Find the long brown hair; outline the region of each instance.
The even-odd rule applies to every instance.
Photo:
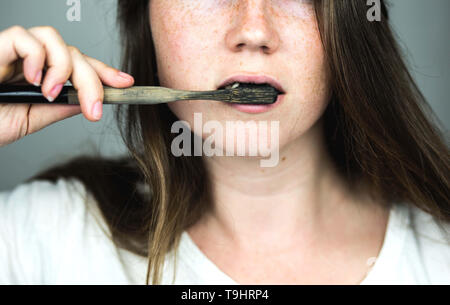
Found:
[[[392,203],[405,202],[416,206],[445,222],[450,221],[449,188],[449,151],[439,127],[439,122],[417,87],[408,71],[389,25],[387,7],[382,0],[382,21],[370,22],[366,19],[367,7],[364,0],[316,0],[314,3],[320,32],[331,75],[333,96],[324,115],[325,135],[329,152],[343,178],[353,184],[364,182],[371,194]],[[200,219],[211,207],[211,198],[206,171],[201,157],[174,157],[169,150],[173,136],[170,131],[172,123],[177,119],[165,104],[151,106],[119,106],[116,113],[117,121],[130,155],[122,158],[110,160],[88,157],[80,157],[66,164],[60,165],[30,179],[55,180],[62,177],[78,178],[96,198],[116,245],[148,258],[147,283],[158,284],[161,280],[161,271],[165,255],[179,244],[181,233]],[[118,16],[123,42],[123,69],[135,77],[136,85],[159,85],[148,11],[149,0],[118,0]],[[148,185],[149,193],[138,192],[138,183]]]

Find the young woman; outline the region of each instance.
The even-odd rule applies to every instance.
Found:
[[[257,113],[217,101],[180,101],[152,106],[118,106],[117,119],[130,155],[118,160],[97,159],[82,157],[51,169],[0,195],[0,282],[5,283],[290,284],[363,284],[450,283],[449,207],[449,151],[429,107],[408,73],[388,24],[388,13],[383,2],[381,22],[368,22],[366,1],[298,0],[203,0],[199,1],[169,0],[118,0],[118,18],[124,43],[124,68],[130,75],[119,72],[67,45],[54,29],[47,27],[28,28],[14,27],[0,33],[0,82],[11,82],[23,78],[29,83],[42,84],[42,91],[51,101],[68,78],[78,90],[81,106],[31,105],[0,105],[0,144],[5,145],[57,121],[82,112],[87,119],[94,121],[101,117],[102,84],[120,88],[136,85],[154,85],[187,90],[216,90],[230,79],[243,82],[264,81],[281,86],[285,94],[280,102]],[[279,162],[277,166],[262,168],[259,162],[262,157],[174,156],[171,151],[173,122],[182,120],[193,126],[195,113],[200,113],[204,122],[214,120],[224,126],[227,121],[279,121]],[[223,150],[228,149],[218,141],[216,145]],[[204,140],[207,136],[194,129]]]

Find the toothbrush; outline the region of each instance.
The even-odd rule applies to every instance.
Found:
[[[115,104],[150,105],[185,100],[214,100],[228,103],[249,104],[273,104],[277,99],[278,94],[283,94],[268,84],[247,84],[235,83],[228,86],[223,89],[210,91],[194,91],[178,90],[164,87],[154,86],[137,86],[121,89],[104,86],[104,104]],[[73,86],[64,86],[60,94],[53,102],[49,102],[43,95],[40,87],[36,87],[31,85],[0,85],[0,104],[5,103],[12,104],[17,103],[24,104],[79,104],[77,92]]]

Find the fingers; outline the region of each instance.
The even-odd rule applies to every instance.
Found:
[[[34,37],[40,44],[44,54],[43,57],[47,67],[47,71],[42,82],[42,94],[51,102],[59,95],[64,84],[71,78],[73,85],[77,89],[80,102],[81,110],[87,119],[93,121],[97,121],[101,118],[102,112],[103,88],[100,80],[95,71],[86,61],[79,50],[73,47],[68,47],[57,31],[51,27],[46,26],[42,27],[35,27],[28,30],[30,36]],[[23,32],[21,28],[15,31]],[[18,52],[19,57],[24,56]],[[39,106],[34,109],[40,109]]]
[[[39,85],[42,77],[42,70],[44,66],[46,57],[44,47],[40,41],[23,28],[19,26],[14,26],[0,33],[0,82],[3,82],[13,75],[15,71],[14,67],[14,63],[18,58],[23,58],[23,71],[25,79],[30,83],[37,85]]]
[[[25,77],[26,81],[37,86],[42,83],[42,93],[49,101],[53,101],[60,93],[64,84],[70,79],[77,92],[80,103],[79,109],[88,120],[97,121],[102,117],[103,89],[103,83],[111,87],[124,88],[134,85],[133,77],[109,66],[96,59],[83,55],[77,48],[67,45],[55,28],[46,26],[31,28],[27,30],[19,26],[15,26],[0,33],[0,82],[13,79],[19,81]],[[71,113],[63,112],[55,108],[55,114],[49,107],[48,111],[43,105],[34,105],[30,113],[36,113],[41,110],[46,112],[40,119],[36,116],[36,129],[44,122],[56,121]],[[47,69],[44,77],[42,72],[45,65]],[[17,60],[23,58],[23,61]]]
[[[47,70],[45,76],[45,78],[42,83],[42,92],[49,101],[53,101],[59,94],[64,84],[69,78],[72,72],[72,62],[67,45],[57,31],[51,27],[36,27],[29,29],[29,32],[41,42],[46,52]]]
[[[81,113],[81,107],[78,105],[61,105],[31,104],[29,111],[29,117],[27,130],[25,135],[33,133],[40,130],[45,127],[51,124],[78,114]]]
[[[73,64],[73,69],[71,79],[73,86],[77,89],[79,101],[80,101],[81,109],[85,117],[92,121],[98,121],[102,117],[103,86],[96,72],[91,65],[89,65],[82,54],[77,48],[70,46],[69,49]]]
[[[113,68],[98,60],[85,55],[84,56],[85,60],[91,65],[98,75],[103,83],[109,86],[119,88],[124,88],[132,86],[134,83],[134,78],[130,75]]]

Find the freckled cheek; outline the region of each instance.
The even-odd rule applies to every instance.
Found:
[[[211,68],[211,64],[214,60],[216,53],[211,45],[214,38],[212,35],[215,32],[209,32],[203,33],[195,28],[185,28],[181,31],[167,35],[162,39],[157,52],[160,57],[157,57],[159,70],[160,74],[163,74],[162,78],[167,80],[171,85],[190,90],[201,89],[202,84],[208,84],[208,72]]]
[[[312,74],[314,78],[315,84],[313,87],[314,92],[312,93],[327,101],[328,101],[331,89],[330,78],[330,72],[327,64],[323,47],[322,42],[318,38],[314,43],[314,47],[312,48],[313,52],[311,52],[311,61],[314,65],[315,68]]]
[[[293,122],[302,122],[301,124],[291,123],[300,129],[292,132],[299,132],[305,128],[309,128],[320,116],[328,104],[330,96],[329,91],[329,74],[326,63],[322,43],[320,39],[320,35],[311,22],[311,24],[304,24],[295,28],[293,32],[287,34],[292,38],[286,41],[292,41],[286,48],[291,55],[291,64],[286,69],[291,77],[290,98],[286,104],[290,110],[285,114],[286,121]],[[295,112],[292,108],[296,108]]]
[[[295,89],[295,93],[299,98],[298,100],[309,108],[322,108],[328,103],[329,97],[329,80],[327,71],[325,66],[322,65],[320,61],[315,62],[311,61],[308,63],[314,64],[318,64],[313,68],[305,69],[306,73],[298,76],[298,82],[299,86]]]
[[[303,38],[297,47],[298,51],[299,50],[296,56],[298,62],[298,66],[300,66],[303,73],[300,73],[298,76],[307,77],[309,81],[304,83],[314,82],[317,84],[327,85],[327,77],[328,73],[323,46],[318,32],[314,30],[307,32],[305,32]]]

